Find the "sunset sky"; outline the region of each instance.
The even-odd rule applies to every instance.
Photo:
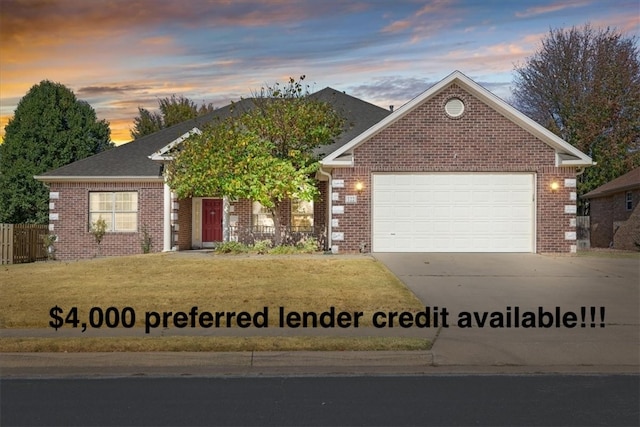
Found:
[[[454,70],[460,70],[504,99],[509,99],[514,66],[533,54],[550,28],[563,28],[591,23],[594,27],[613,27],[628,36],[640,36],[640,0],[415,0],[294,0],[123,0],[0,0],[0,135],[21,97],[34,85],[45,79],[62,83],[96,110],[99,118],[110,122],[113,142],[126,143],[138,107],[156,110],[158,98],[182,94],[198,103],[211,101],[217,108],[259,89],[262,85],[305,74],[314,91],[329,86],[381,106],[402,105]]]

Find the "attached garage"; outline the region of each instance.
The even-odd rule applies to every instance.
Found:
[[[373,252],[535,252],[535,175],[528,173],[404,173],[400,174],[373,174]]]
[[[589,157],[461,73],[456,71],[322,159],[318,177],[328,181],[325,191],[328,208],[327,240],[332,252],[485,252],[568,253],[577,251],[576,238],[577,186],[579,174],[593,162]]]

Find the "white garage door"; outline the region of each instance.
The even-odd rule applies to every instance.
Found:
[[[534,174],[464,173],[449,174],[435,173],[419,174],[373,174],[373,251],[379,252],[534,252]]]

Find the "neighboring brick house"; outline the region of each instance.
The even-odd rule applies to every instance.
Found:
[[[610,248],[628,250],[640,250],[640,167],[603,185],[584,195],[584,198],[589,200],[590,218],[590,242],[592,247]]]
[[[312,220],[314,233],[326,236],[326,248],[336,252],[544,252],[567,253],[576,251],[576,171],[593,164],[589,157],[521,113],[461,73],[456,71],[393,113],[329,88],[312,95],[332,103],[346,118],[350,126],[333,144],[318,149],[321,166],[317,176],[321,198],[310,207],[295,203],[285,212],[294,222]],[[231,114],[228,106],[200,119],[190,121],[36,177],[51,186],[51,229],[58,236],[57,253],[60,258],[81,258],[95,255],[95,244],[89,230],[90,219],[107,212],[126,229],[106,235],[101,253],[109,255],[140,253],[140,232],[146,227],[157,250],[202,248],[215,242],[242,238],[238,230],[268,227],[269,220],[256,204],[247,200],[231,201],[216,196],[176,201],[163,181],[162,166],[175,146],[214,117]]]

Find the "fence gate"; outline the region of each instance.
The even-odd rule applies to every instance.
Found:
[[[47,259],[47,251],[44,245],[44,238],[48,233],[48,226],[39,224],[0,224],[0,263],[4,264],[33,262]]]
[[[13,224],[0,224],[0,264],[11,264],[13,261]]]
[[[590,249],[590,216],[576,216],[576,234],[577,242],[576,242],[578,250],[586,250]]]

